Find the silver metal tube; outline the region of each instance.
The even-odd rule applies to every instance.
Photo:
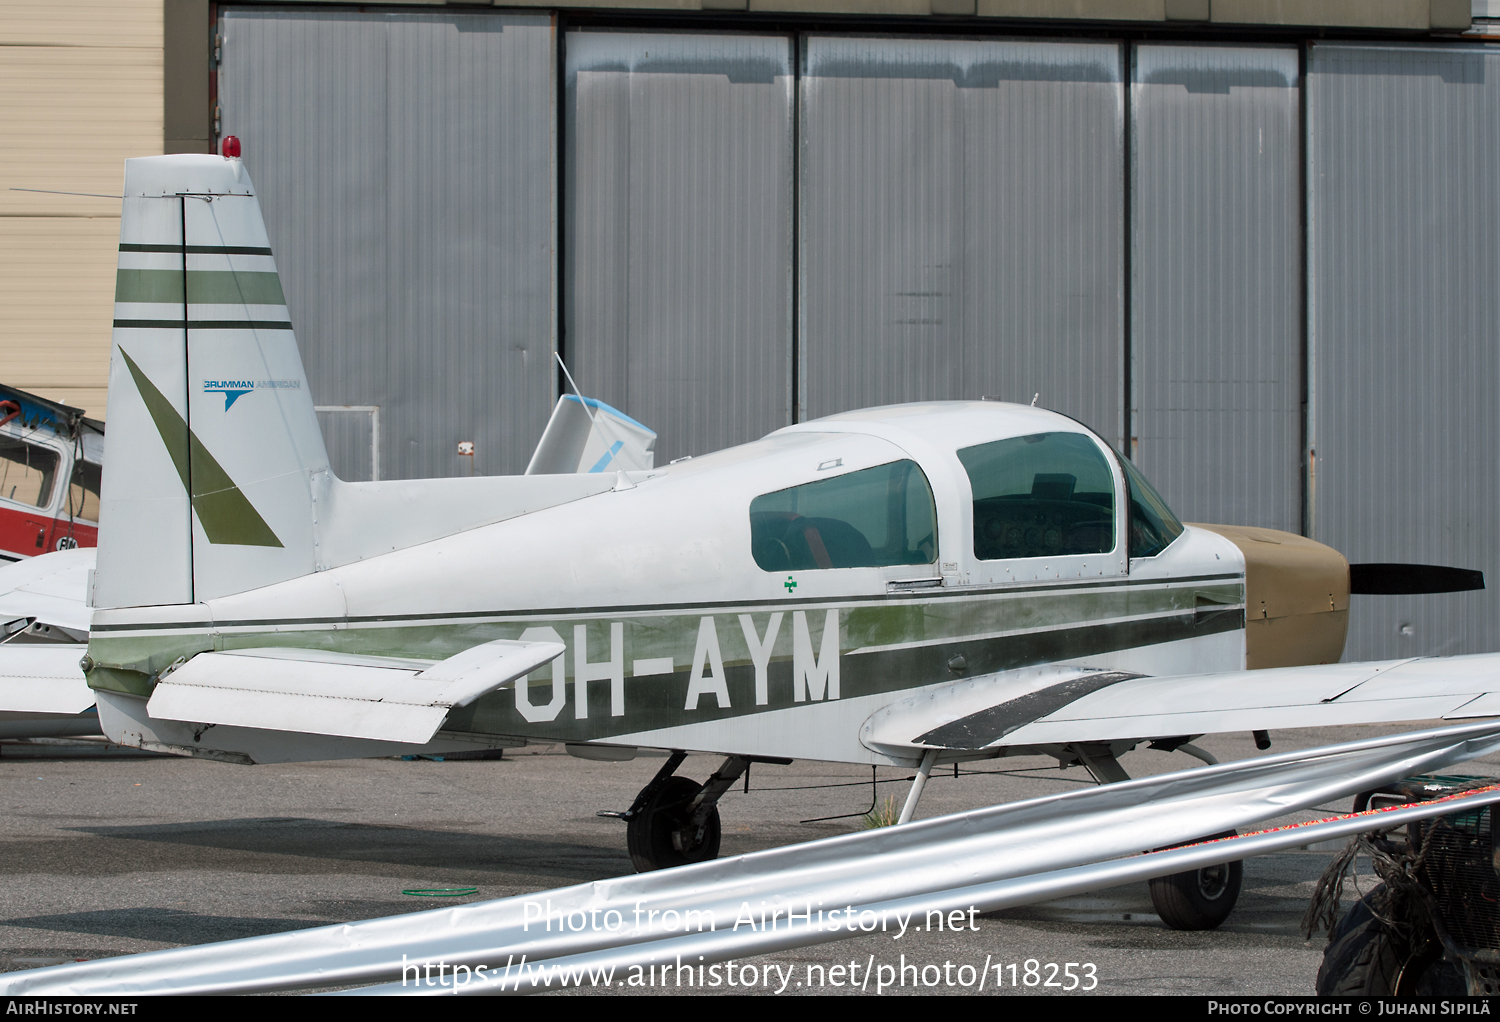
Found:
[[[931,923],[930,914],[991,912],[1154,878],[1315,842],[1400,826],[1413,821],[1500,803],[1500,790],[1455,797],[1451,802],[1428,802],[1285,828],[953,890],[938,894],[855,906],[860,919],[869,914],[875,922],[907,919],[912,925]],[[450,982],[446,989],[393,983],[338,992],[343,995],[527,994],[585,984],[589,971],[622,970],[636,964],[686,962],[708,964],[866,935],[866,931],[846,926],[821,926],[812,921],[766,932],[694,934],[539,962],[530,969],[495,970],[494,978],[468,982],[460,989]]]
[[[0,981],[0,991],[8,995],[249,992],[401,981],[403,956],[466,965],[561,959],[596,953],[640,956],[641,946],[682,938],[684,927],[702,926],[710,937],[730,926],[747,902],[781,913],[821,900],[825,906],[924,905],[970,899],[971,889],[999,883],[1036,884],[1039,876],[1130,855],[1222,832],[1500,750],[1500,724],[1489,722],[1372,739],[1117,783],[709,862],[492,901],[387,918],[7,974]],[[1224,862],[1226,843],[1176,851]],[[1230,858],[1257,853],[1262,846],[1238,844]],[[1189,868],[1184,859],[1172,859],[1164,874]],[[611,913],[625,925],[598,927]],[[1089,880],[1110,883],[1109,867]]]

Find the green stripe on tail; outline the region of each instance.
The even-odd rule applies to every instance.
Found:
[[[189,303],[200,304],[285,305],[286,301],[276,272],[188,270],[186,274]],[[117,272],[116,302],[131,303],[160,303],[181,304],[183,300],[183,271],[177,270],[119,268]]]
[[[191,479],[192,504],[210,544],[279,547],[283,544],[218,462],[205,448],[167,398],[156,388],[122,347],[121,353],[186,490]]]

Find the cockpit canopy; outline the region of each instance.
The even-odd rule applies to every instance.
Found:
[[[976,560],[991,562],[1083,556],[1117,553],[1120,509],[1126,513],[1129,558],[1155,557],[1184,532],[1184,527],[1138,469],[1107,445],[1063,416],[1022,406],[957,402],[845,413],[776,433],[766,440],[817,442],[833,453],[844,446],[835,437],[866,433],[865,442],[885,443],[890,457],[902,451],[903,433],[920,443],[905,445],[925,458],[957,457],[972,491],[972,554]],[[937,509],[926,471],[914,458],[901,458],[761,494],[750,501],[751,550],[757,565],[767,572],[934,564],[938,558]],[[843,465],[842,459],[819,462],[818,473]],[[952,479],[953,472],[934,463],[926,467]],[[845,428],[812,433],[836,424]]]

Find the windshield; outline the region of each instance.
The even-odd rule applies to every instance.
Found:
[[[971,482],[973,494],[975,556],[983,560],[1040,557],[1108,552],[1115,547],[1113,475],[1105,455],[1089,437],[1069,431],[1015,437],[962,449],[957,452]]]
[[[1140,471],[1127,459],[1121,457],[1121,461],[1130,493],[1130,525],[1129,556],[1133,558],[1154,556],[1162,551],[1184,532],[1184,527],[1159,494]]]

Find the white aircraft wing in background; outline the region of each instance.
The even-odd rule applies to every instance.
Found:
[[[87,605],[87,588],[96,560],[96,548],[78,548],[49,553],[0,566],[0,622],[4,627],[3,639],[26,633],[22,641],[58,641],[87,643],[92,612]]]
[[[96,561],[94,548],[80,548],[50,553],[0,567],[0,624],[5,638],[0,644],[0,738],[64,737],[100,733],[94,695],[79,664],[85,652],[91,614],[86,598],[88,580]]]

